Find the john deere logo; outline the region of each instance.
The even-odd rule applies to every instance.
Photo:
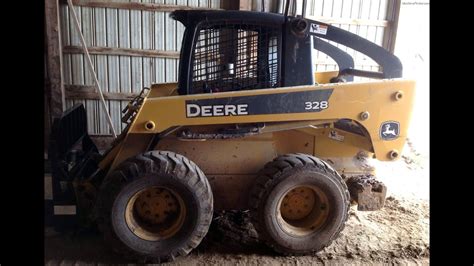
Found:
[[[395,139],[399,136],[400,132],[400,129],[399,122],[393,121],[387,121],[383,123],[382,124],[380,128],[380,135],[381,139],[386,140],[391,140]]]

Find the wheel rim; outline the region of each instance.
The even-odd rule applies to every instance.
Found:
[[[171,189],[157,186],[153,186],[142,190],[138,192],[128,201],[126,209],[125,217],[127,225],[132,232],[137,236],[145,240],[154,241],[166,239],[176,234],[182,226],[185,218],[186,211],[183,199],[177,193]]]
[[[312,186],[305,185],[303,186],[297,186],[290,189],[285,193],[283,195],[279,201],[277,215],[279,223],[284,231],[292,235],[302,236],[310,234],[318,230],[324,224],[328,217],[329,211],[329,206],[326,194],[319,188]]]

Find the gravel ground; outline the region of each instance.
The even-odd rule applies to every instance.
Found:
[[[428,158],[414,151],[409,142],[401,160],[391,163],[380,163],[377,167],[378,177],[388,185],[388,196],[385,207],[381,211],[369,212],[358,212],[353,205],[347,224],[340,237],[331,245],[315,255],[310,256],[286,257],[274,253],[259,242],[246,212],[238,212],[216,213],[209,232],[199,247],[189,255],[166,265],[272,265],[276,264],[295,265],[322,264],[336,265],[347,264],[356,265],[391,263],[389,264],[422,265],[429,264],[429,216],[428,185],[429,179],[427,166]],[[97,233],[87,232],[72,234],[58,234],[46,227],[45,250],[45,264],[53,265],[132,263],[110,251]]]

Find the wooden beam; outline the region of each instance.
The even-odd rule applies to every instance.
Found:
[[[252,8],[252,0],[239,0],[239,10],[245,10],[250,11]]]
[[[225,10],[239,10],[240,8],[240,0],[221,0],[220,6]]]
[[[65,85],[66,95],[66,99],[86,99],[99,100],[100,98],[99,94],[96,92],[96,88],[94,86],[82,85]],[[122,100],[129,101],[135,97],[140,93],[118,93],[104,92],[103,94],[105,99],[110,100]]]
[[[142,57],[157,57],[164,58],[179,59],[180,52],[176,51],[152,50],[140,49],[122,48],[102,47],[88,47],[89,52],[90,54],[111,55],[120,55]],[[65,46],[63,49],[63,53],[68,54],[81,54],[84,52],[81,46]]]
[[[52,117],[59,117],[62,113],[65,107],[65,98],[62,68],[62,53],[61,36],[59,18],[59,5],[58,0],[45,0],[45,25],[47,48],[47,57],[46,59],[47,63],[46,67],[47,67],[49,90],[50,113]]]
[[[307,18],[325,23],[330,24],[337,24],[354,25],[375,26],[386,27],[389,25],[389,21],[385,20],[375,20],[363,19],[341,18],[337,18],[318,16],[307,16]]]
[[[73,5],[76,6],[90,7],[107,8],[123,9],[132,10],[155,11],[164,12],[171,12],[177,10],[216,10],[216,8],[193,7],[182,5],[159,4],[151,3],[129,2],[115,2],[104,0],[72,0]],[[61,3],[66,3],[66,0],[61,0]]]
[[[384,31],[383,43],[383,47],[393,53],[394,53],[397,33],[398,27],[398,23],[401,5],[401,0],[396,0],[392,1],[389,1],[387,8],[387,17],[390,22],[390,23],[389,27],[386,27]]]

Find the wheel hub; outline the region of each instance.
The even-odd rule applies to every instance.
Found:
[[[136,201],[135,206],[138,215],[144,220],[151,224],[161,224],[165,222],[169,217],[176,216],[178,211],[178,202],[175,196],[172,195],[169,191],[162,188],[156,187],[149,189],[140,194]]]
[[[329,208],[327,196],[321,189],[311,186],[298,186],[291,189],[281,198],[278,212],[279,218],[279,222],[282,227],[282,229],[290,234],[301,236],[310,234],[320,228],[325,222],[329,213]]]
[[[284,196],[281,208],[281,213],[284,218],[292,220],[296,220],[301,219],[305,217],[310,214],[314,206],[315,201],[315,197],[312,189],[306,187],[297,188],[293,189],[288,193]]]
[[[154,241],[168,238],[176,234],[184,223],[185,213],[185,207],[183,199],[174,191],[168,188],[154,186],[140,191],[133,196],[127,204],[125,216],[127,225],[134,234],[145,240]]]

